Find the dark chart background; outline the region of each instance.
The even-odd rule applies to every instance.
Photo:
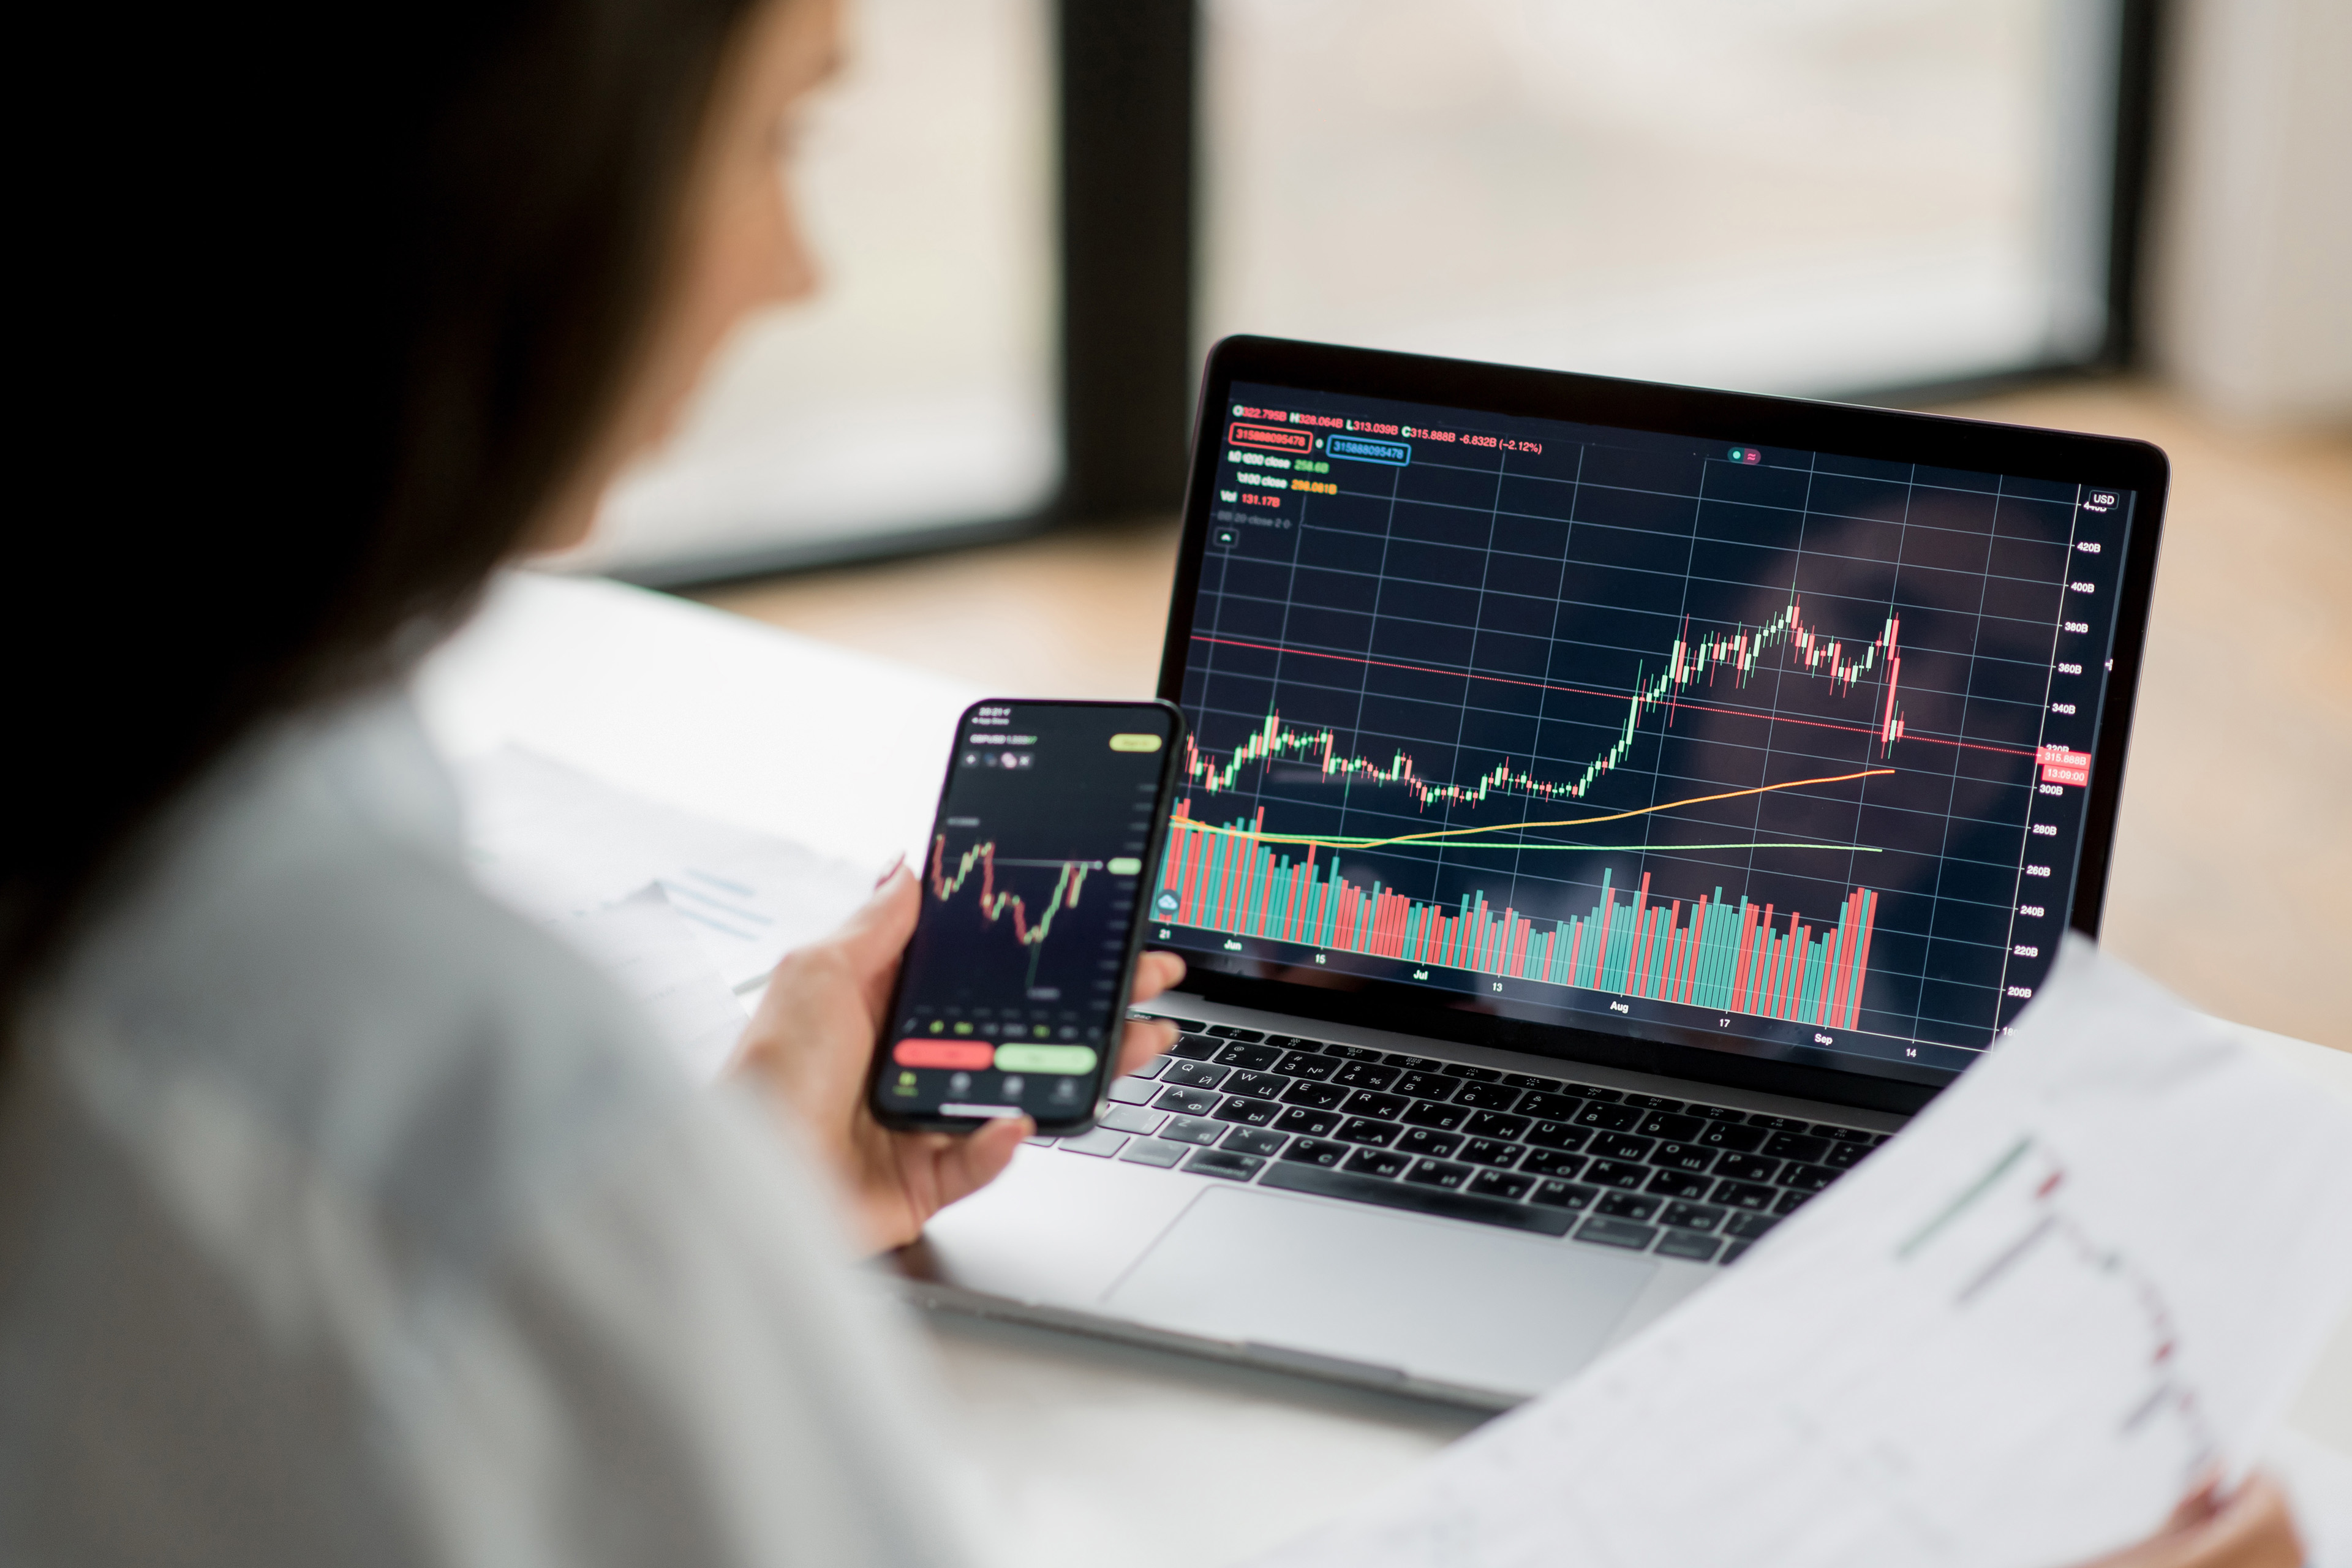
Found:
[[[1607,875],[1621,931],[1646,872],[1650,904],[1767,901],[1790,948],[1793,910],[1819,941],[1866,893],[1871,943],[1856,999],[1830,1022],[1686,1001],[1690,986],[1526,977],[1493,962],[1434,965],[1231,914],[1175,919],[1176,847],[1162,868],[1153,934],[1232,972],[1265,975],[1306,969],[1416,984],[1509,1015],[1858,1067],[1857,1057],[1943,1071],[1965,1066],[2040,985],[2065,930],[2130,506],[2129,492],[1264,386],[1234,386],[1181,697],[1196,744],[1177,793],[1179,819],[1211,824],[1227,855],[1318,856],[1318,876],[1381,888],[1423,921],[1480,898],[1547,931],[1595,910]],[[1453,837],[1367,847],[1309,842],[1434,833]]]
[[[893,1020],[881,1101],[898,1110],[929,1114],[945,1102],[1026,1109],[1043,1120],[1064,1120],[1094,1109],[1094,1074],[1125,1009],[1118,986],[1174,717],[1157,705],[984,704],[967,716],[923,868],[923,912],[907,956]],[[1150,734],[1158,743],[1150,750],[1113,749],[1113,735]]]

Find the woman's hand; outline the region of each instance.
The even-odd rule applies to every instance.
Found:
[[[2299,1568],[2305,1559],[2284,1493],[2269,1478],[2256,1474],[2231,1495],[2222,1496],[2218,1480],[2210,1481],[2183,1500],[2158,1534],[2082,1568]]]
[[[783,957],[743,1037],[730,1072],[750,1080],[801,1124],[841,1184],[866,1242],[878,1251],[912,1242],[932,1213],[985,1184],[1002,1172],[1035,1123],[1024,1116],[994,1120],[969,1134],[890,1131],[875,1121],[865,1101],[867,1075],[899,961],[919,910],[919,885],[907,870],[894,867],[871,899],[829,938]],[[1128,1072],[1174,1043],[1176,1030],[1169,1024],[1129,1022],[1114,1072]],[[1146,952],[1137,969],[1132,1000],[1148,1001],[1182,979],[1184,963],[1172,953]]]

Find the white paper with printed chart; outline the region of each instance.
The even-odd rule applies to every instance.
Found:
[[[2093,1556],[2152,1531],[2200,1473],[2250,1464],[2352,1293],[2352,1117],[2137,975],[2076,940],[2017,1030],[1891,1142],[1783,1226],[1715,1286],[1565,1385],[1469,1436],[1372,1511],[1274,1553],[1261,1568],[1517,1568],[1520,1564],[1966,1565],[2047,1568]]]

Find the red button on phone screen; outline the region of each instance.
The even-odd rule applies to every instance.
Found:
[[[966,1069],[986,1069],[992,1064],[995,1047],[982,1042],[912,1038],[907,1038],[898,1043],[893,1051],[894,1061],[903,1067]]]

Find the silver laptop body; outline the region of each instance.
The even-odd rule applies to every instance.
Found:
[[[1184,1026],[1176,1051],[1111,1087],[1094,1131],[1028,1146],[992,1188],[941,1213],[898,1267],[922,1302],[1497,1408],[1554,1384],[1706,1285],[1907,1120],[2026,1006],[2068,925],[2095,934],[2168,472],[2161,452],[2131,441],[1257,339],[1217,347],[1205,372],[1160,693],[1186,710],[1188,773],[1167,835],[1148,939],[1185,954],[1192,976],[1150,1010]]]

